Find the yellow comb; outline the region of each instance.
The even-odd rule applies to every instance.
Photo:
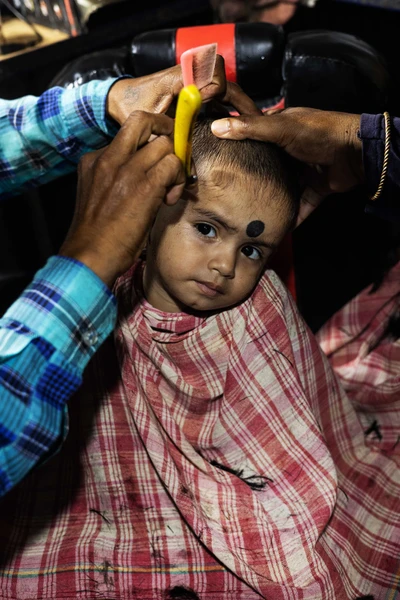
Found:
[[[174,152],[183,164],[187,177],[191,176],[192,139],[194,125],[201,106],[201,96],[199,90],[194,84],[190,84],[182,89],[179,94],[175,118],[174,133]]]

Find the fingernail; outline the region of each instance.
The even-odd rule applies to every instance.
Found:
[[[227,119],[222,119],[214,121],[211,125],[211,129],[214,135],[225,135],[229,130],[229,120]]]

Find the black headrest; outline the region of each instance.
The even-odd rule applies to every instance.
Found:
[[[286,47],[283,69],[285,106],[305,106],[322,109],[359,113],[364,112],[378,112],[384,107],[387,100],[389,77],[384,60],[375,49],[360,39],[348,34],[323,30],[316,30],[290,34]]]
[[[228,79],[234,80],[263,107],[274,106],[282,97],[285,106],[303,106],[351,112],[379,112],[386,104],[388,86],[388,75],[384,61],[377,51],[362,40],[344,33],[318,30],[291,34],[286,41],[282,28],[265,23],[228,24],[159,30],[140,34],[133,39],[130,48],[121,48],[94,53],[83,57],[66,66],[50,85],[76,86],[92,79],[102,79],[127,73],[140,76],[177,64],[183,51],[189,48],[212,42],[218,42],[218,51],[225,57]]]

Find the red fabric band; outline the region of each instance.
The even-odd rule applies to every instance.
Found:
[[[217,43],[217,52],[224,57],[225,63],[226,75],[228,80],[235,82],[237,78],[236,71],[235,27],[235,24],[222,24],[182,28],[178,28],[176,32],[176,64],[180,64],[180,58],[183,52],[191,48],[212,43]]]

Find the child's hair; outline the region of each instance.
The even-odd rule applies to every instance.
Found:
[[[198,167],[205,163],[208,167],[214,165],[228,169],[231,173],[237,171],[246,173],[262,182],[272,183],[279,190],[283,192],[279,196],[279,200],[288,211],[290,225],[293,225],[298,212],[300,197],[301,193],[299,183],[299,163],[274,144],[247,139],[238,141],[217,138],[211,131],[211,123],[217,118],[200,117],[196,123],[193,138],[193,158]]]

